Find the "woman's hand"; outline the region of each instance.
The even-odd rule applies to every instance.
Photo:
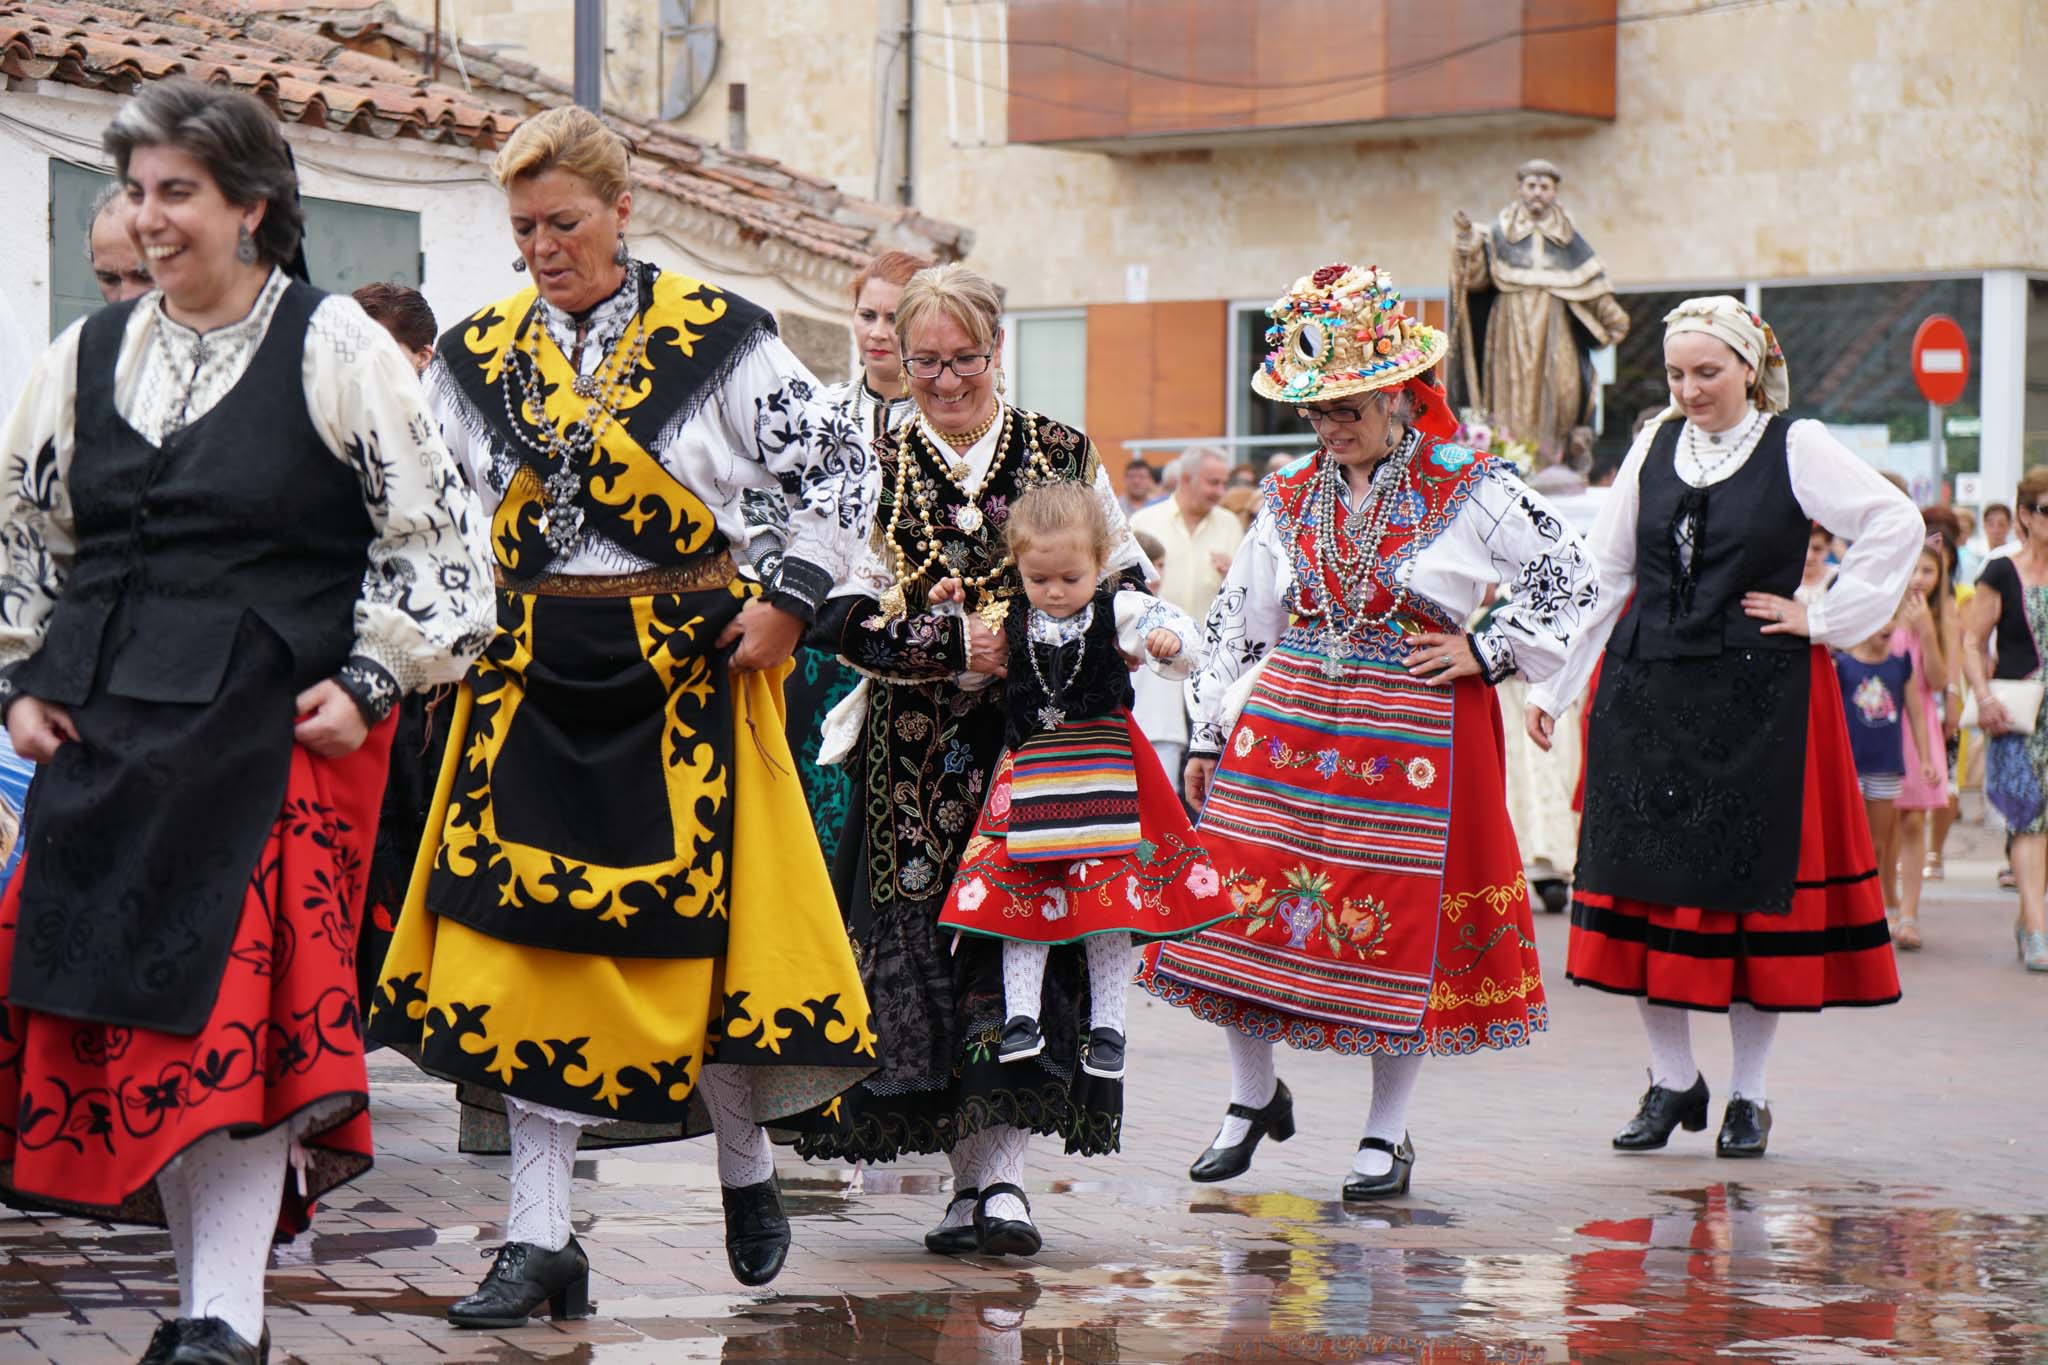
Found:
[[[1177,657],[1181,650],[1181,642],[1174,632],[1163,627],[1152,629],[1147,635],[1145,641],[1147,652],[1155,659],[1164,661]]]
[[[966,618],[968,653],[967,670],[995,677],[1006,677],[1008,654],[1006,630],[1002,628],[991,630],[978,615],[969,614]]]
[[[1184,783],[1185,794],[1189,804],[1199,810],[1206,801],[1218,761],[1212,758],[1196,757],[1186,760]]]
[[[1468,636],[1424,633],[1409,637],[1406,642],[1406,665],[1410,674],[1433,684],[1446,683],[1462,677],[1479,675],[1482,671]]]
[[[1761,633],[1768,635],[1777,634],[1807,636],[1809,632],[1806,605],[1794,599],[1758,592],[1744,594],[1742,602],[1745,613],[1750,617],[1771,622],[1762,627]]]
[[[1994,695],[1979,696],[1978,717],[1980,730],[1987,735],[1996,735],[2004,733],[2011,729],[2013,724],[2010,714]]]
[[[1532,703],[1525,706],[1525,729],[1528,736],[1539,749],[1547,753],[1551,751],[1552,747],[1555,720],[1551,715]]]
[[[366,741],[369,726],[352,696],[331,678],[317,684],[298,695],[295,701],[297,716],[294,733],[295,741],[320,757],[337,758],[353,752]]]
[[[778,666],[790,658],[802,634],[804,623],[800,618],[759,598],[747,602],[733,621],[729,622],[717,639],[716,647],[721,648],[738,641],[728,667],[735,673],[762,671]]]
[[[51,760],[62,743],[79,741],[80,737],[73,721],[63,708],[23,695],[14,702],[7,715],[7,727],[13,748],[23,759],[40,764]]]

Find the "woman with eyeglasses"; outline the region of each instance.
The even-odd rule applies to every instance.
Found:
[[[836,880],[875,1017],[882,1068],[831,1105],[799,1148],[806,1155],[884,1163],[908,1153],[945,1153],[955,1185],[943,1217],[924,1242],[936,1254],[1032,1254],[1041,1244],[1020,1184],[1030,1135],[1060,1136],[1068,1151],[1091,1156],[1117,1149],[1123,1082],[1087,1073],[1082,1064],[1091,993],[1126,989],[1123,971],[1090,980],[1081,943],[1054,948],[1044,976],[1041,1053],[1006,1065],[997,1057],[1005,1021],[1002,941],[944,930],[937,922],[1005,743],[1004,682],[1011,650],[1003,624],[1023,586],[1004,537],[1011,504],[1032,484],[1070,480],[1092,485],[1115,535],[1106,573],[1142,590],[1145,568],[1093,443],[1079,430],[1002,400],[1000,299],[993,283],[965,266],[950,263],[914,275],[897,303],[897,331],[917,420],[877,440],[880,490],[875,534],[851,577],[820,615],[817,633],[868,680],[828,726],[827,750],[848,749],[855,794]],[[949,577],[964,588],[964,603],[928,606],[929,589]]]
[[[1772,1126],[1764,1073],[1780,1013],[1896,1001],[1899,988],[1872,846],[1829,645],[1845,649],[1868,639],[1892,619],[1923,541],[1920,513],[1900,491],[1813,421],[1790,421],[1788,368],[1769,326],[1736,298],[1691,298],[1665,316],[1664,354],[1671,404],[1639,433],[1590,537],[1601,571],[1601,609],[1561,676],[1531,691],[1531,722],[1545,725],[1577,696],[1604,650],[1600,682],[1588,715],[1588,758],[1567,972],[1573,982],[1637,998],[1649,1044],[1652,1083],[1612,1147],[1628,1152],[1664,1148],[1674,1128],[1704,1129],[1710,1094],[1691,1054],[1690,1011],[1727,1014],[1735,1065],[1715,1154],[1736,1159],[1764,1156]],[[1811,602],[1799,598],[1814,523],[1853,542],[1827,589]]]
[[[1242,1175],[1263,1136],[1286,1141],[1295,1127],[1291,1094],[1275,1074],[1274,1044],[1371,1058],[1371,1103],[1342,1198],[1373,1201],[1406,1193],[1416,1155],[1405,1114],[1424,1060],[1525,1044],[1547,1021],[1526,884],[1505,803],[1500,712],[1491,686],[1514,672],[1549,679],[1600,596],[1583,540],[1505,465],[1450,442],[1456,424],[1430,374],[1445,358],[1445,336],[1410,316],[1385,271],[1334,263],[1302,278],[1269,309],[1271,350],[1252,382],[1260,396],[1297,407],[1320,441],[1316,452],[1265,478],[1263,503],[1207,621],[1207,661],[1189,682],[1188,800],[1203,806],[1199,832],[1241,917],[1151,952],[1140,981],[1158,997],[1225,1028],[1232,1086],[1223,1126],[1189,1172],[1203,1183]],[[1462,626],[1496,583],[1512,585],[1511,598],[1476,635]]]
[[[2048,700],[2044,700],[2030,724],[2006,705],[2020,689],[2008,689],[2005,700],[1993,694],[1993,683],[2038,679],[2048,655],[2048,468],[2032,468],[2020,480],[2015,506],[2021,537],[2018,552],[1986,561],[1963,613],[1963,667],[1978,705],[1978,721],[1987,736],[1984,791],[2012,834],[2011,865],[2022,905],[2015,926],[2016,950],[2027,971],[2048,973],[2048,918],[2044,918],[2044,900],[2048,900],[2048,770]],[[1995,634],[1996,660],[1987,671],[1986,652]]]

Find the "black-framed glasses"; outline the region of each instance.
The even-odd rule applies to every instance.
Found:
[[[1315,427],[1325,422],[1349,425],[1359,421],[1364,411],[1363,407],[1344,405],[1321,408],[1297,407],[1296,412],[1301,421]]]
[[[2030,504],[2020,504],[2021,508],[2037,516],[2048,517],[2048,501]]]
[[[906,357],[905,368],[912,377],[926,380],[937,379],[942,371],[949,369],[958,377],[965,379],[979,376],[988,370],[992,359],[992,351],[960,356],[950,360],[929,356]]]

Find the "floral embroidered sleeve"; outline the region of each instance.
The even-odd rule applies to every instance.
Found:
[[[1597,569],[1584,539],[1538,494],[1529,489],[1510,468],[1492,461],[1459,517],[1472,520],[1485,545],[1496,578],[1509,589],[1506,600],[1472,641],[1485,681],[1494,685],[1517,670],[1536,683],[1554,677],[1564,666],[1573,640],[1598,608],[1601,598]]]
[[[947,680],[965,671],[967,658],[965,618],[928,611],[885,620],[874,596],[840,597],[830,599],[818,618],[817,635],[859,672],[884,681],[905,683]]]
[[[1206,620],[1203,662],[1185,685],[1190,720],[1189,757],[1218,757],[1227,737],[1225,719],[1228,694],[1241,677],[1258,664],[1281,636],[1287,622],[1286,591],[1290,572],[1271,511],[1262,507],[1237,555]]]
[[[1115,592],[1114,603],[1118,628],[1118,647],[1126,656],[1144,659],[1144,665],[1167,680],[1180,681],[1191,675],[1202,659],[1201,628],[1180,609],[1146,592],[1126,588]],[[1179,652],[1167,660],[1155,658],[1147,651],[1145,643],[1151,632],[1162,629],[1171,632],[1179,642]]]
[[[488,641],[495,625],[487,522],[475,496],[443,441],[408,359],[352,299],[330,296],[314,312],[305,349],[304,375],[309,413],[325,444],[356,474],[375,533],[361,595],[354,610],[356,638],[351,657],[336,678],[371,720],[381,719],[402,694],[457,680]]]
[[[79,326],[73,326],[36,362],[21,397],[0,434],[0,709],[15,695],[7,674],[38,650],[52,612],[66,580],[76,551],[67,478],[74,448],[73,412]]]

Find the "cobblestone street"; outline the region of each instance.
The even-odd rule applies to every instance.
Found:
[[[712,1154],[707,1144],[630,1149],[578,1161],[577,1232],[592,1254],[595,1318],[486,1334],[451,1329],[440,1309],[475,1283],[501,1234],[504,1160],[456,1154],[451,1093],[385,1052],[371,1063],[379,1165],[321,1213],[310,1236],[277,1251],[269,1282],[275,1360],[441,1361],[1366,1359],[1396,1361],[2048,1361],[2047,981],[2021,973],[2010,952],[2011,896],[1991,889],[1996,845],[1965,823],[1925,920],[1928,949],[1901,960],[1907,999],[1889,1009],[1786,1020],[1772,1066],[1773,1150],[1758,1164],[1715,1160],[1712,1125],[1658,1153],[1624,1158],[1607,1147],[1642,1088],[1643,1051],[1633,1003],[1563,983],[1564,918],[1539,917],[1552,1027],[1529,1048],[1432,1064],[1414,1106],[1419,1154],[1412,1196],[1377,1208],[1343,1207],[1335,1196],[1365,1114],[1367,1067],[1330,1056],[1282,1055],[1279,1070],[1296,1092],[1301,1131],[1231,1186],[1194,1186],[1184,1176],[1228,1098],[1222,1046],[1212,1028],[1136,995],[1124,1153],[1093,1163],[1035,1151],[1028,1183],[1047,1249],[1032,1261],[934,1258],[918,1242],[941,1208],[946,1168],[932,1159],[864,1172],[781,1159],[796,1246],[772,1292],[739,1292],[726,1271]],[[133,1360],[174,1295],[166,1234],[18,1215],[0,1222],[0,1358],[81,1364]],[[1694,1034],[1719,1113],[1728,1063],[1726,1029],[1703,1017]]]

